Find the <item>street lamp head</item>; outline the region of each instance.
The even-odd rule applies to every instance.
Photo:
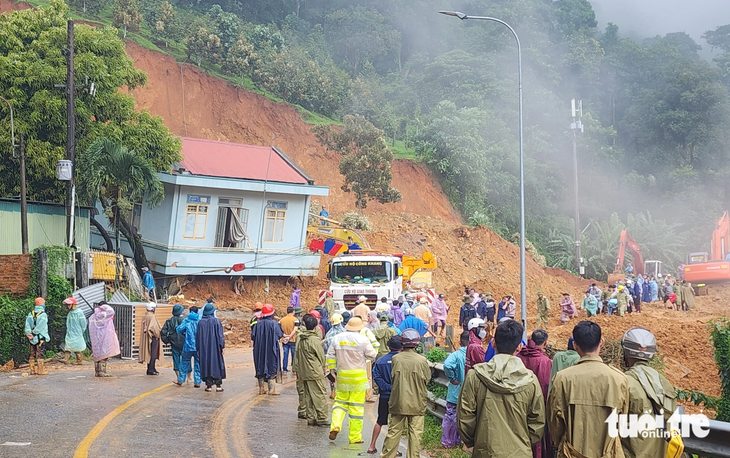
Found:
[[[444,15],[457,17],[462,20],[464,20],[468,18],[469,17],[465,14],[460,12],[446,11],[439,11],[440,14],[444,14]]]

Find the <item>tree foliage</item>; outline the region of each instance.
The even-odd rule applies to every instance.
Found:
[[[112,21],[115,26],[123,30],[123,37],[126,38],[128,30],[134,32],[138,31],[143,18],[139,10],[139,4],[137,0],[115,0]]]
[[[355,196],[355,204],[362,211],[370,200],[376,200],[381,203],[398,202],[402,197],[399,191],[391,186],[392,176],[391,172],[392,152],[388,149],[384,133],[360,115],[344,117],[344,127],[341,132],[328,126],[314,128],[315,133],[322,144],[343,156],[339,165],[339,171],[346,178],[342,188],[346,192],[353,192]]]
[[[0,93],[13,104],[16,136],[23,133],[26,140],[28,199],[52,202],[63,201],[65,193],[62,184],[55,177],[56,162],[65,156],[66,132],[66,104],[63,89],[53,87],[66,81],[66,61],[61,52],[66,46],[67,8],[62,2],[54,0],[48,8],[18,11],[0,16]],[[132,89],[145,83],[146,75],[135,69],[132,62],[125,54],[124,45],[114,29],[77,24],[75,28],[75,68],[77,88],[81,88],[76,99],[76,158],[82,162],[85,149],[98,137],[122,138],[141,155],[149,159],[157,171],[168,170],[179,158],[180,144],[163,125],[160,117],[152,117],[147,111],[136,112],[133,97],[119,91],[120,87]],[[0,196],[17,196],[19,191],[18,161],[11,154],[10,128],[6,105],[0,104]],[[83,87],[87,78],[95,83],[96,93],[93,97]]]

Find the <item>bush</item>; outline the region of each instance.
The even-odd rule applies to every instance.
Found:
[[[357,212],[348,212],[344,214],[342,220],[342,224],[346,227],[352,229],[357,229],[367,231],[371,231],[372,227],[367,217]]]
[[[447,358],[448,354],[446,351],[440,348],[432,348],[425,356],[427,360],[433,363],[441,363]]]
[[[24,332],[25,317],[33,308],[33,300],[29,298],[14,300],[7,296],[0,296],[0,365],[4,364],[13,359],[16,364],[27,361],[29,354],[29,347]]]
[[[730,421],[730,321],[726,316],[716,321],[711,321],[709,325],[711,339],[715,349],[714,358],[718,368],[722,387],[721,392],[721,396],[717,405],[717,413],[716,420],[721,421]]]

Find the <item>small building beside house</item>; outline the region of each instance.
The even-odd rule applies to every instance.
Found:
[[[29,251],[32,251],[41,246],[66,246],[66,210],[64,204],[36,202],[27,202],[28,239]],[[21,217],[21,206],[19,200],[13,199],[0,198],[0,251],[0,255],[17,254],[22,254]],[[78,251],[89,251],[89,241],[90,213],[95,211],[92,207],[75,207],[74,216],[74,245]]]
[[[152,271],[168,278],[185,275],[228,275],[223,269],[243,263],[246,269],[230,275],[257,276],[314,276],[318,273],[320,256],[309,251],[305,245],[311,196],[328,196],[329,188],[315,185],[313,180],[278,148],[246,145],[183,137],[182,162],[170,173],[157,174],[164,185],[165,197],[161,206],[150,208],[143,202],[136,205],[129,214],[129,222],[138,230]],[[92,229],[92,247],[104,247],[103,240],[97,230]],[[123,254],[131,256],[129,246],[124,242],[121,247]],[[104,227],[109,227],[107,220],[101,215]]]

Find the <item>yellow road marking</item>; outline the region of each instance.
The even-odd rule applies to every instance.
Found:
[[[139,395],[118,407],[108,414],[94,426],[94,427],[80,443],[77,447],[73,456],[75,458],[87,458],[89,450],[95,440],[112,420],[122,412],[140,400],[150,395],[172,386],[171,384],[166,384],[159,387]]]

